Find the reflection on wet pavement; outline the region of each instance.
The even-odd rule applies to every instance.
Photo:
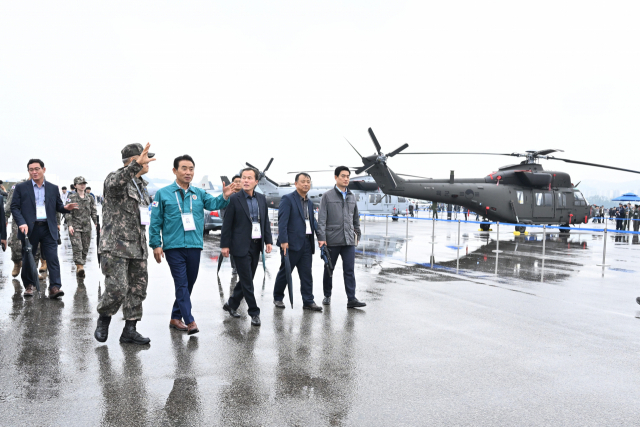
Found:
[[[167,327],[175,293],[167,264],[149,263],[149,289],[139,330],[152,339],[151,345],[141,348],[117,342],[125,322],[120,313],[113,318],[108,341],[103,345],[92,339],[103,278],[94,259],[86,265],[87,278],[77,280],[65,231],[61,248],[62,281],[66,294],[60,301],[47,299],[45,291],[31,298],[23,296],[21,281],[10,279],[10,252],[0,254],[0,409],[0,425],[102,425],[106,426],[207,425],[251,426],[262,425],[604,425],[615,419],[620,426],[637,424],[637,353],[640,346],[636,278],[640,249],[637,236],[608,234],[605,278],[601,273],[603,234],[578,231],[563,235],[537,233],[517,237],[501,226],[499,248],[495,232],[479,232],[476,225],[462,224],[459,247],[457,223],[437,223],[432,264],[431,223],[413,220],[406,235],[406,222],[390,223],[369,222],[356,254],[357,296],[368,304],[364,310],[347,310],[340,262],[336,267],[333,302],[320,313],[303,310],[298,281],[294,273],[294,308],[278,309],[273,306],[272,286],[280,261],[277,250],[266,257],[266,272],[259,266],[254,284],[263,322],[261,328],[251,327],[244,302],[239,309],[242,318],[234,319],[221,309],[238,279],[225,259],[218,276],[219,232],[206,236],[199,277],[193,292],[193,312],[201,332],[193,337]],[[323,266],[317,253],[314,257],[315,300],[321,302]]]

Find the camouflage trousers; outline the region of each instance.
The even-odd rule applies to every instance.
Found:
[[[18,237],[18,227],[16,222],[12,220],[11,234],[8,240],[8,246],[11,250],[11,260],[15,263],[22,262],[22,245],[21,241]],[[38,265],[40,258],[40,246],[39,244],[38,249],[34,255],[36,265]]]
[[[146,299],[148,281],[147,260],[122,258],[103,253],[101,257],[102,271],[105,277],[105,286],[97,308],[99,314],[105,316],[114,316],[122,305],[125,320],[141,320],[143,312],[141,303]]]
[[[87,256],[89,249],[91,238],[91,232],[89,231],[82,232],[78,231],[74,231],[73,235],[69,234],[70,239],[72,246],[73,258],[74,264],[79,265],[84,265],[86,261]]]

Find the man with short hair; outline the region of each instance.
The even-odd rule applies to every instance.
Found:
[[[234,175],[231,181],[234,185],[234,193],[236,193],[243,190],[242,189],[241,178],[239,175]],[[229,255],[230,263],[231,261],[232,271],[232,275],[237,275],[237,270],[233,256],[234,255]],[[223,208],[219,210],[219,214],[221,219],[224,220],[224,216],[226,209],[227,208]]]
[[[50,281],[49,290],[49,298],[54,299],[64,295],[61,286],[60,268],[57,250],[58,232],[58,221],[55,212],[68,213],[78,208],[77,204],[71,203],[63,205],[57,186],[44,180],[46,169],[41,159],[30,159],[27,165],[31,180],[16,185],[11,202],[11,212],[18,225],[19,235],[22,245],[22,260],[26,255],[25,239],[28,238],[35,253],[41,244],[43,258],[47,260]],[[22,268],[22,280],[25,287],[24,296],[32,296],[35,283],[31,283],[28,273]]]
[[[61,199],[63,202],[64,204],[67,200],[69,195],[67,191],[67,187],[66,186],[62,186],[64,187],[61,187]]]
[[[322,308],[315,303],[313,293],[312,258],[315,251],[314,233],[318,233],[317,221],[314,216],[313,205],[307,196],[311,186],[311,177],[306,173],[302,172],[297,174],[295,178],[295,191],[282,197],[278,208],[278,224],[279,236],[276,244],[281,247],[281,265],[275,281],[273,294],[275,307],[284,309],[285,305],[283,301],[287,284],[285,265],[285,255],[288,255],[291,269],[297,268],[300,281],[300,286],[303,302],[303,309],[322,312]]]
[[[190,335],[200,331],[191,312],[192,306],[190,297],[199,272],[200,257],[203,247],[204,209],[212,211],[227,207],[229,196],[234,193],[235,185],[223,186],[223,194],[215,197],[208,193],[204,189],[191,185],[194,175],[195,163],[192,157],[186,154],[173,160],[173,172],[177,180],[172,184],[159,190],[156,195],[152,204],[151,223],[149,230],[149,246],[153,249],[154,257],[157,263],[161,263],[162,257],[166,257],[174,280],[175,296],[169,327],[181,331],[186,331]]]
[[[146,299],[148,280],[147,261],[148,255],[147,246],[146,227],[150,222],[149,206],[150,198],[146,187],[148,182],[140,178],[149,171],[149,163],[156,160],[153,153],[149,153],[150,143],[143,148],[140,143],[126,145],[121,151],[124,166],[108,175],[104,183],[103,227],[99,249],[102,271],[105,277],[103,293],[97,307],[99,315],[94,336],[98,342],[105,342],[108,337],[108,330],[111,319],[122,306],[125,325],[119,343],[148,344],[151,340],[137,332],[136,325],[143,315],[142,302]]]
[[[260,258],[261,252],[271,253],[272,247],[272,239],[265,195],[255,192],[258,181],[258,171],[252,168],[244,168],[241,174],[241,179],[243,190],[231,196],[224,217],[220,245],[223,256],[227,258],[230,254],[234,256],[238,272],[239,279],[227,303],[223,307],[234,319],[241,316],[236,312],[243,298],[248,306],[248,312],[253,326],[261,326],[260,311],[255,298],[253,280]]]
[[[361,235],[358,209],[355,197],[348,187],[350,178],[350,169],[345,166],[340,166],[335,169],[334,176],[336,184],[333,190],[326,191],[322,196],[318,219],[318,239],[320,247],[327,245],[334,267],[339,255],[342,259],[344,284],[348,300],[347,307],[352,308],[363,307],[367,304],[356,299],[356,284],[354,271],[355,261],[355,247]],[[324,294],[323,305],[330,305],[332,292],[332,278],[325,269],[323,281]]]

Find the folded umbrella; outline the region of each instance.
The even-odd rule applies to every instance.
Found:
[[[285,267],[285,272],[289,293],[289,297],[292,309],[293,307],[293,288],[292,283],[291,266],[288,253],[284,255]]]
[[[101,228],[100,227],[99,218],[98,216],[98,221],[96,225],[96,241],[97,253],[98,265],[100,268],[101,264],[100,243]]]
[[[329,275],[329,277],[332,277],[333,268],[331,257],[328,250],[326,245],[325,245],[320,248],[320,256],[323,261],[324,261],[325,267]]]
[[[23,258],[23,263],[22,268],[25,273],[25,282],[23,285],[33,284],[36,288],[39,293],[40,287],[38,269],[33,256],[33,249],[31,244],[28,238],[25,238],[24,242],[25,246],[25,255]]]
[[[218,275],[222,264],[224,260],[224,257],[221,252],[218,257],[218,262],[217,271]]]

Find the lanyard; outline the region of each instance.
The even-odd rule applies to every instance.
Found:
[[[175,193],[174,191],[174,196],[175,194],[176,198],[180,212],[183,214],[180,202],[177,195],[178,190],[177,189]],[[189,197],[190,203],[190,213],[192,213],[192,197]],[[185,192],[185,196],[186,198],[186,194]]]
[[[146,199],[145,199],[135,181],[135,179],[132,179],[133,182],[140,196],[141,200],[142,203],[146,203]]]
[[[255,198],[257,210],[257,215],[258,223],[260,223],[260,213],[259,204],[255,195],[252,197],[248,198],[247,203],[249,206],[252,206],[251,200]],[[253,221],[253,217],[251,217],[252,223]],[[251,207],[250,208],[250,215],[251,213]]]

